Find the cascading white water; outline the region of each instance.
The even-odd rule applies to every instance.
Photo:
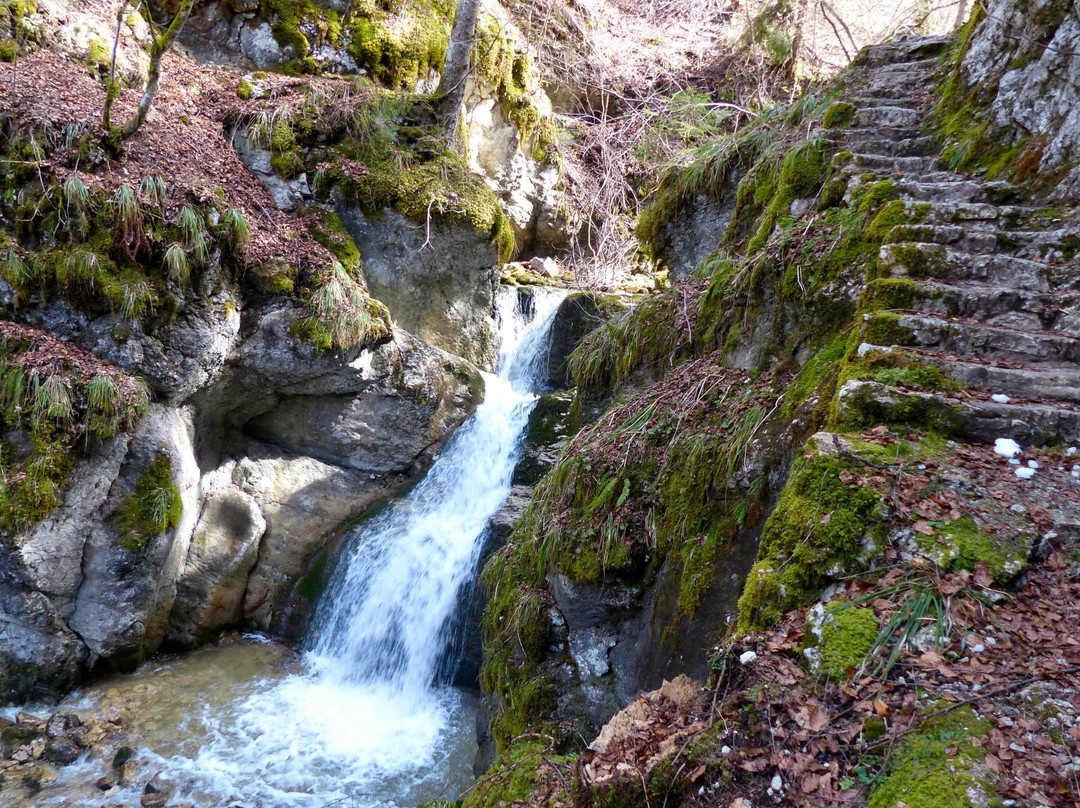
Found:
[[[517,291],[503,288],[497,301],[501,347],[497,375],[487,375],[485,400],[448,443],[425,478],[408,495],[356,530],[322,599],[304,657],[304,671],[271,681],[265,679],[236,686],[227,704],[210,705],[188,721],[199,723],[187,732],[198,739],[159,759],[163,767],[183,785],[176,797],[202,805],[239,804],[312,808],[336,801],[359,808],[378,805],[414,806],[421,801],[451,796],[466,776],[472,722],[463,693],[435,682],[462,587],[474,576],[486,524],[508,495],[525,428],[534,405],[552,320],[563,293],[541,292],[532,297],[531,312],[522,312]]]
[[[412,494],[365,526],[347,562],[340,565],[316,616],[310,654],[325,675],[347,682],[378,685],[407,694],[420,694],[432,685],[461,588],[474,572],[484,526],[507,497],[522,433],[534,403],[537,378],[543,362],[550,323],[561,295],[549,293],[534,297],[530,321],[523,317],[515,290],[503,289],[498,307],[501,341],[497,376],[487,375],[484,401]]]

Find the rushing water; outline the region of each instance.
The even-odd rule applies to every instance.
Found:
[[[304,808],[329,805],[409,807],[439,797],[453,798],[469,781],[473,749],[473,698],[447,685],[444,661],[461,592],[475,574],[485,525],[506,498],[545,362],[549,331],[561,294],[544,292],[529,299],[503,288],[497,301],[501,347],[497,375],[487,375],[485,400],[448,443],[425,478],[408,495],[356,530],[320,603],[302,658],[289,665],[281,651],[261,651],[252,642],[200,652],[173,663],[155,665],[120,684],[83,696],[83,707],[118,701],[132,706],[134,739],[144,744],[144,772],[163,770],[178,786],[173,802],[217,807],[227,805]],[[146,714],[156,699],[174,705],[149,729]],[[124,798],[139,801],[136,788]],[[117,804],[114,792],[104,802]]]

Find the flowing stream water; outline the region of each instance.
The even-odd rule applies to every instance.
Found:
[[[487,522],[506,499],[545,367],[550,328],[563,293],[543,291],[528,297],[502,288],[497,308],[501,346],[496,375],[486,375],[485,400],[448,442],[423,480],[407,495],[353,531],[320,604],[299,660],[275,644],[252,639],[203,650],[174,661],[153,663],[140,671],[79,693],[68,705],[84,709],[120,703],[133,715],[128,731],[140,748],[143,773],[160,770],[177,785],[171,804],[289,808],[398,806],[408,808],[428,800],[456,797],[471,781],[476,697],[449,685],[447,654],[462,593],[474,578]],[[73,795],[63,782],[93,782],[93,762],[84,761],[62,771],[57,783],[39,794],[36,805],[66,805]],[[83,790],[79,804],[138,804],[140,786],[120,795],[113,792],[98,801]]]

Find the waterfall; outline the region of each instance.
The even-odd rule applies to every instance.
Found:
[[[209,706],[199,718],[205,743],[162,761],[177,779],[189,783],[183,795],[200,806],[239,800],[252,804],[313,808],[337,800],[357,808],[379,805],[413,806],[422,801],[454,794],[465,780],[474,745],[468,696],[437,681],[437,673],[453,632],[453,620],[462,590],[475,576],[486,525],[508,496],[524,433],[543,377],[551,325],[564,293],[542,290],[524,296],[512,289],[501,289],[496,302],[501,350],[495,374],[485,374],[485,399],[442,449],[429,472],[411,492],[353,531],[319,606],[303,651],[304,671],[281,678],[253,682],[224,708]]]
[[[451,619],[462,586],[474,575],[485,525],[507,497],[524,430],[534,403],[538,377],[543,369],[549,328],[561,296],[555,294],[527,297],[505,288],[499,296],[498,315],[501,344],[497,375],[486,374],[485,400],[457,433],[422,482],[405,499],[364,525],[354,538],[354,548],[338,569],[321,603],[307,647],[325,675],[340,677],[343,681],[387,686],[405,693],[419,693],[431,685],[448,636]],[[523,313],[521,301],[535,303]]]

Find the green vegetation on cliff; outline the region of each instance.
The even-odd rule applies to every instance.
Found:
[[[152,461],[141,474],[132,493],[122,504],[118,510],[116,518],[120,544],[128,550],[137,551],[143,549],[154,537],[174,528],[178,525],[182,509],[181,495],[172,478],[172,463],[168,454],[161,454]]]
[[[345,14],[311,0],[261,0],[258,13],[270,22],[273,34],[279,45],[292,48],[296,57],[282,68],[288,72],[305,73],[317,72],[322,68],[314,55],[317,48],[325,44],[346,50],[359,67],[389,88],[414,90],[418,82],[441,68],[447,50],[454,7],[452,0],[352,0]]]
[[[0,448],[0,536],[7,538],[43,519],[57,507],[73,463],[95,443],[134,426],[149,401],[148,391],[141,383],[86,352],[65,344],[46,332],[0,320],[0,424],[4,435]]]

